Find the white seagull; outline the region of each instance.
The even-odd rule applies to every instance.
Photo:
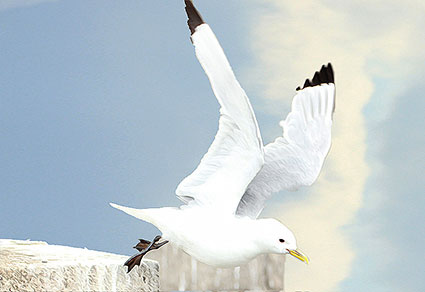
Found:
[[[275,219],[257,219],[267,200],[272,194],[281,190],[295,190],[302,186],[310,186],[317,178],[330,148],[332,117],[335,105],[335,90],[333,70],[330,64],[323,66],[320,71],[316,72],[312,80],[307,79],[302,87],[297,87],[290,114],[280,124],[283,129],[283,135],[271,143],[264,146],[253,110],[246,94],[239,84],[217,39],[209,25],[205,23],[191,0],[185,0],[192,43],[195,47],[196,55],[209,79],[220,106],[219,128],[214,141],[194,172],[184,179],[177,188],[176,194],[185,204],[178,208],[172,207],[141,209],[129,208],[110,203],[112,206],[137,218],[155,225],[163,234],[152,241],[141,240],[135,247],[141,252],[132,257],[126,263],[129,272],[135,265],[139,265],[142,258],[148,251],[159,248],[170,241],[201,262],[216,267],[234,267],[245,263],[260,254],[268,253],[289,254],[307,263],[309,259],[298,250],[295,235],[284,225]]]

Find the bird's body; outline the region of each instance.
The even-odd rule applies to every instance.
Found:
[[[252,259],[260,254],[269,253],[280,253],[284,250],[278,247],[282,244],[277,241],[275,246],[271,246],[263,244],[264,238],[268,236],[272,236],[277,234],[271,234],[269,225],[276,226],[282,225],[274,219],[251,219],[248,217],[242,217],[229,214],[222,214],[218,216],[217,211],[197,206],[186,206],[182,208],[174,208],[170,207],[145,209],[136,209],[113,205],[114,207],[142,220],[154,224],[162,233],[162,238],[173,243],[187,252],[198,260],[209,265],[217,267],[231,267],[238,266]],[[296,249],[295,244],[287,248]],[[290,238],[288,242],[294,242],[294,238]]]
[[[143,253],[130,259],[126,264],[131,268],[140,263],[142,256],[150,250],[158,248],[169,241],[174,243],[201,262],[218,267],[227,267],[238,266],[263,253],[288,253],[308,263],[307,258],[296,250],[297,245],[294,235],[286,226],[274,219],[257,219],[263,208],[267,199],[275,192],[285,189],[294,190],[302,186],[309,186],[317,179],[331,144],[331,133],[332,117],[335,105],[335,89],[333,71],[331,65],[324,66],[316,73],[311,81],[307,79],[302,87],[298,87],[292,103],[291,111],[285,120],[280,123],[284,133],[273,142],[264,146],[254,112],[247,96],[237,80],[218,41],[210,27],[204,21],[190,0],[185,0],[192,43],[195,47],[196,56],[207,75],[220,106],[219,128],[214,141],[196,169],[178,185],[176,195],[186,204],[178,208],[133,209],[112,204],[112,206],[140,219],[153,224],[162,232],[163,243],[157,243],[159,236],[152,243],[142,240],[136,248]]]

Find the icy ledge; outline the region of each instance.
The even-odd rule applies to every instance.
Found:
[[[125,256],[71,247],[53,245],[49,245],[45,242],[0,239],[0,291],[159,291],[159,266],[157,262],[145,259],[141,267],[133,269],[128,275],[123,264],[128,257]]]

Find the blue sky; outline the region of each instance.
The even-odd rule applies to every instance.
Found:
[[[43,240],[48,242],[132,255],[131,247],[138,237],[150,238],[157,234],[156,228],[109,208],[109,202],[138,207],[178,206],[179,202],[173,194],[177,184],[194,169],[211,142],[217,129],[218,107],[207,80],[195,57],[190,41],[182,1],[155,2],[131,1],[0,1],[0,193],[0,238]],[[215,2],[198,0],[197,4],[219,38],[236,73],[251,99],[266,143],[281,133],[277,123],[286,116],[295,87],[324,63],[333,61],[337,79],[337,106],[334,144],[323,172],[315,186],[298,194],[287,193],[276,196],[264,215],[278,217],[292,228],[316,263],[309,268],[289,262],[287,268],[290,288],[317,291],[418,291],[425,289],[425,283],[420,274],[425,258],[423,228],[425,205],[423,167],[425,163],[423,126],[425,60],[423,40],[417,38],[417,30],[425,24],[422,16],[425,8],[419,1],[408,1],[404,4],[385,5],[379,1],[334,4],[328,1],[308,1],[298,4],[287,1],[226,1],[226,10]],[[341,261],[334,261],[324,253],[322,258],[309,243],[340,252]],[[304,270],[305,286],[290,271]],[[323,217],[320,208],[331,214],[328,221],[315,220],[315,216]],[[326,267],[327,279],[321,278],[320,267]],[[331,239],[317,241],[323,233]],[[334,213],[334,204],[344,212]],[[307,219],[299,226],[300,216]]]

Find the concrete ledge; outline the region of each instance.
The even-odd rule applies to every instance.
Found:
[[[133,269],[128,275],[123,264],[128,257],[119,255],[71,247],[52,245],[41,242],[0,239],[0,291],[159,291],[159,266],[156,261],[144,260],[141,267]]]
[[[146,257],[159,262],[160,266],[161,290],[164,291],[261,291],[284,291],[284,274],[285,256],[275,254],[261,255],[241,267],[230,269],[223,269],[211,267],[197,261],[180,249],[170,243],[160,249],[148,253]]]

